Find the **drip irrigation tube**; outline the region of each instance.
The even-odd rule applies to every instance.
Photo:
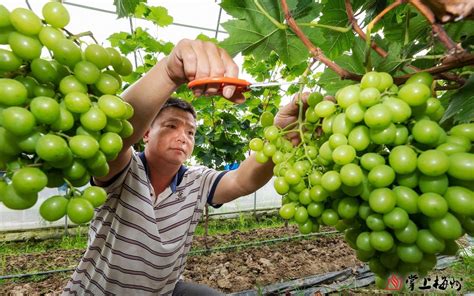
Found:
[[[302,235],[298,235],[280,238],[274,239],[264,240],[246,243],[226,246],[212,248],[206,249],[201,249],[190,251],[188,255],[192,255],[204,253],[210,253],[218,251],[222,251],[226,250],[242,248],[243,247],[247,247],[263,245],[284,241],[294,240],[299,239],[303,239],[308,237],[319,236],[323,236],[335,234],[340,233],[337,231],[329,231],[325,232],[321,232]]]
[[[63,269],[46,271],[42,271],[34,273],[20,274],[14,274],[10,275],[0,276],[0,280],[7,279],[17,278],[21,278],[35,276],[47,275],[56,273],[67,272],[73,271],[75,268],[69,268],[67,269]]]

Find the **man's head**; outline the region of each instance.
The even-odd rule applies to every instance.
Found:
[[[155,117],[152,123],[152,125],[153,125],[162,112],[168,108],[172,108],[171,107],[180,109],[184,111],[188,112],[196,119],[197,116],[194,107],[188,102],[184,100],[177,98],[171,97],[164,103],[160,110]]]
[[[194,146],[194,136],[196,132],[196,113],[192,105],[185,101],[171,97],[162,107],[152,123],[150,129],[145,135],[144,140],[147,144],[147,155],[159,160],[178,165],[183,163],[192,153]]]

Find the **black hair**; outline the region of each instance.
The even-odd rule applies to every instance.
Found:
[[[193,106],[188,102],[184,100],[178,98],[172,97],[170,97],[163,105],[153,120],[152,124],[154,123],[164,109],[172,107],[177,108],[190,113],[193,117],[195,120],[197,116],[196,112]]]

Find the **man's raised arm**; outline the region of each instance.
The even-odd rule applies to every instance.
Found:
[[[99,183],[108,181],[125,168],[131,157],[131,146],[140,140],[148,129],[152,121],[164,103],[176,89],[182,84],[192,80],[207,77],[217,77],[221,76],[238,77],[238,67],[229,55],[222,49],[212,43],[198,40],[183,40],[178,43],[169,56],[159,62],[139,80],[128,88],[122,95],[123,99],[131,104],[134,109],[134,115],[130,120],[134,130],[133,134],[128,138],[124,139],[123,148],[115,160],[109,162],[110,170],[107,176],[96,178]],[[226,86],[224,90],[224,96],[231,101],[239,103],[244,101],[242,94],[234,96],[234,86]],[[211,95],[217,92],[217,85],[208,85],[207,88],[199,88],[194,90],[194,95]]]

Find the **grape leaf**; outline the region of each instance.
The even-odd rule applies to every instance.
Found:
[[[354,40],[354,33],[350,30],[344,33],[331,30],[324,30],[323,35],[326,39],[324,43],[321,43],[320,47],[328,57],[333,59],[341,55],[345,51],[350,49]],[[323,6],[322,13],[319,23],[327,25],[346,27],[349,23],[345,7],[344,0],[330,0]]]
[[[330,69],[328,67],[323,73],[320,78],[319,77],[318,84],[330,95],[334,95],[337,91],[338,90],[348,85],[354,84],[355,82],[351,80],[342,80],[340,76]]]
[[[168,14],[168,10],[166,8],[159,6],[151,6],[150,8],[149,6],[150,12],[147,17],[148,20],[150,20],[157,25],[161,27],[164,27],[169,25],[173,22],[173,18]]]
[[[472,73],[467,82],[455,93],[452,96],[448,106],[441,120],[443,122],[453,117],[454,122],[458,122],[462,123],[474,121],[474,76]]]
[[[217,44],[218,42],[218,40],[216,38],[210,37],[202,33],[200,34],[194,39],[198,40],[207,41]]]
[[[411,13],[410,18],[408,30],[408,37],[410,41],[421,38],[424,36],[429,36],[430,27],[427,22],[425,17],[419,14]],[[383,22],[384,28],[384,35],[388,40],[399,43],[405,40],[406,23],[404,18],[400,24],[395,20],[397,16],[395,15],[390,19],[388,19]]]
[[[169,53],[171,45],[171,49],[173,44],[169,43],[163,44],[158,41],[146,31],[142,27],[137,27],[132,34],[124,32],[116,33],[112,34],[108,39],[112,46],[120,48],[120,49],[123,54],[127,54],[132,52],[140,48],[142,48],[150,52],[165,52]]]
[[[118,16],[118,18],[126,17],[134,13],[135,12],[135,8],[142,2],[146,2],[146,0],[114,0],[114,4],[116,7],[116,12]]]
[[[392,73],[403,64],[404,61],[401,59],[400,55],[401,51],[401,47],[402,47],[400,43],[390,43],[389,48],[387,51],[389,55],[382,59],[379,59],[379,63],[374,63],[374,68],[378,71],[383,72]]]
[[[289,29],[278,28],[270,19],[261,12],[252,0],[225,0],[220,4],[224,10],[236,19],[225,22],[223,26],[229,34],[228,38],[221,42],[221,46],[234,56],[239,53],[246,55],[253,54],[257,60],[262,60],[269,56],[271,51],[275,51],[279,56],[283,62],[290,66],[303,62],[310,55],[308,50],[297,36]],[[259,2],[266,13],[283,25],[284,21],[284,15],[279,1],[269,0],[264,0]],[[306,6],[297,8],[298,15],[304,20],[316,17],[318,10],[311,7],[313,4],[309,1]],[[324,42],[320,30],[312,28],[302,28],[303,32],[313,41]],[[289,10],[295,10],[296,0],[288,1]]]

